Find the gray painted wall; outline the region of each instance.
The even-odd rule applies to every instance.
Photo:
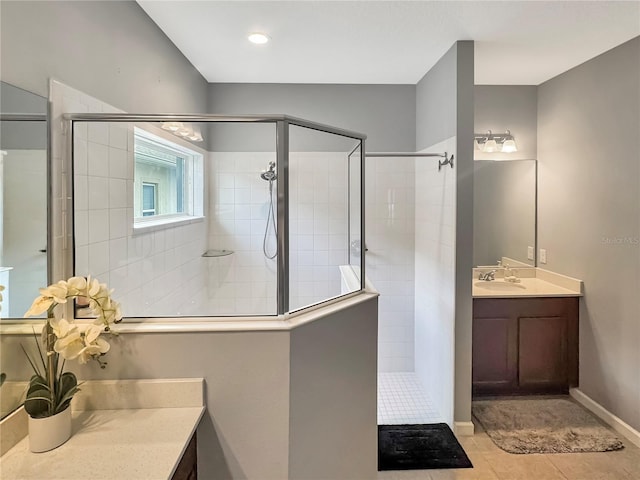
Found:
[[[46,149],[46,122],[19,122],[1,121],[0,126],[0,146],[1,150],[20,149]],[[4,82],[0,82],[0,112],[4,114],[8,113],[31,114],[38,114],[47,115],[47,99]]]
[[[466,423],[470,428],[471,416],[472,340],[472,288],[471,284],[473,260],[473,149],[474,117],[473,113],[474,97],[474,41],[462,41],[457,43],[456,68],[456,202],[456,246],[455,250],[456,270],[455,293],[456,297],[455,334],[455,392],[454,421]]]
[[[42,2],[34,1],[4,2],[0,3],[0,38],[1,76],[3,81],[43,96],[48,96],[48,79],[52,77],[125,111],[136,113],[199,113],[207,111],[207,82],[134,1],[68,1]]]
[[[456,43],[416,85],[416,150],[421,151],[455,136],[456,145],[455,172],[456,177],[455,210],[455,312],[454,316],[455,342],[451,356],[455,361],[454,421],[459,422],[471,422],[471,332],[472,306],[471,283],[473,240],[473,153],[472,140],[474,123],[473,112],[474,78],[474,45],[472,41],[461,41]],[[435,257],[430,263],[443,267]],[[416,364],[416,370],[430,367]],[[425,347],[416,343],[416,352]],[[442,331],[442,338],[447,338],[447,333]]]
[[[539,207],[539,247],[547,249],[548,269],[584,280],[585,296],[581,303],[580,336],[580,390],[634,428],[640,431],[640,349],[640,321],[640,201],[640,36],[540,85],[538,107]]]
[[[416,107],[415,124],[416,128],[415,143],[416,151],[420,151],[456,135],[456,84],[454,80],[456,74],[457,48],[455,43],[451,48],[424,76],[416,85]]]
[[[475,151],[474,155],[476,159],[488,160],[493,159],[508,159],[512,160],[521,159],[537,159],[537,86],[519,85],[500,85],[496,86],[484,85],[475,85],[474,90],[474,127],[476,133],[485,133],[488,129],[495,133],[504,133],[508,128],[516,141],[519,151],[511,153],[487,153]]]
[[[377,474],[377,352],[378,340],[377,315],[378,305],[377,298],[364,304],[337,312],[331,317],[297,328],[291,332],[290,361],[290,401],[289,446],[290,450],[289,479],[375,479]]]
[[[367,151],[413,151],[415,138],[415,85],[339,85],[317,84],[209,84],[209,112],[219,114],[286,114],[362,133],[368,135],[366,147]],[[222,150],[237,149],[239,128],[228,131],[218,127],[213,133],[212,150]],[[259,141],[261,145],[274,145],[266,138],[245,137],[244,142],[248,150],[262,148],[254,146],[254,142]]]

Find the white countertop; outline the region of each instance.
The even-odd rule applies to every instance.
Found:
[[[502,276],[502,271],[498,270],[494,281],[484,281],[478,280],[478,272],[488,269],[474,269],[472,288],[472,297],[477,298],[510,298],[533,297],[561,297],[582,296],[582,281],[569,277],[537,268],[527,270],[523,269],[519,270],[523,275],[518,283],[506,282]]]
[[[72,480],[89,478],[93,480],[108,479],[170,479],[182,456],[204,412],[204,406],[203,407],[171,408],[116,410],[77,411],[73,413],[72,436],[65,444],[49,452],[39,453],[30,453],[28,436],[23,439],[0,459],[0,469],[3,479],[57,479]]]
[[[1,423],[15,417],[14,425],[4,425],[3,438],[24,429],[17,442],[0,457],[0,470],[2,479],[73,480],[80,479],[103,480],[124,479],[147,480],[170,479],[178,464],[204,413],[203,379],[160,379],[152,380],[89,381],[83,384],[83,390],[74,398],[72,434],[68,441],[56,449],[41,453],[30,453],[28,435],[20,439],[26,432],[26,414],[22,408]]]

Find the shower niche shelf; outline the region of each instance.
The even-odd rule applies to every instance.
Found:
[[[202,255],[202,257],[218,257],[227,256],[233,254],[234,252],[233,250],[219,249],[212,249],[205,251]]]

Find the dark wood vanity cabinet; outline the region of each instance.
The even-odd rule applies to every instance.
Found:
[[[197,444],[196,433],[194,433],[181,459],[171,480],[197,480]]]
[[[567,393],[569,388],[578,384],[578,297],[529,297],[525,298],[473,298],[473,396],[492,395],[545,394]]]

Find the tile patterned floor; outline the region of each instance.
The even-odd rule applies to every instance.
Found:
[[[410,424],[439,423],[444,421],[434,407],[415,374],[410,372],[379,373],[378,378],[378,424]]]
[[[476,431],[474,437],[460,437],[459,441],[474,465],[473,469],[390,471],[378,473],[377,480],[640,480],[640,448],[622,438],[626,448],[618,451],[597,453],[545,454],[517,455],[504,452],[495,445],[477,422],[474,422]]]

